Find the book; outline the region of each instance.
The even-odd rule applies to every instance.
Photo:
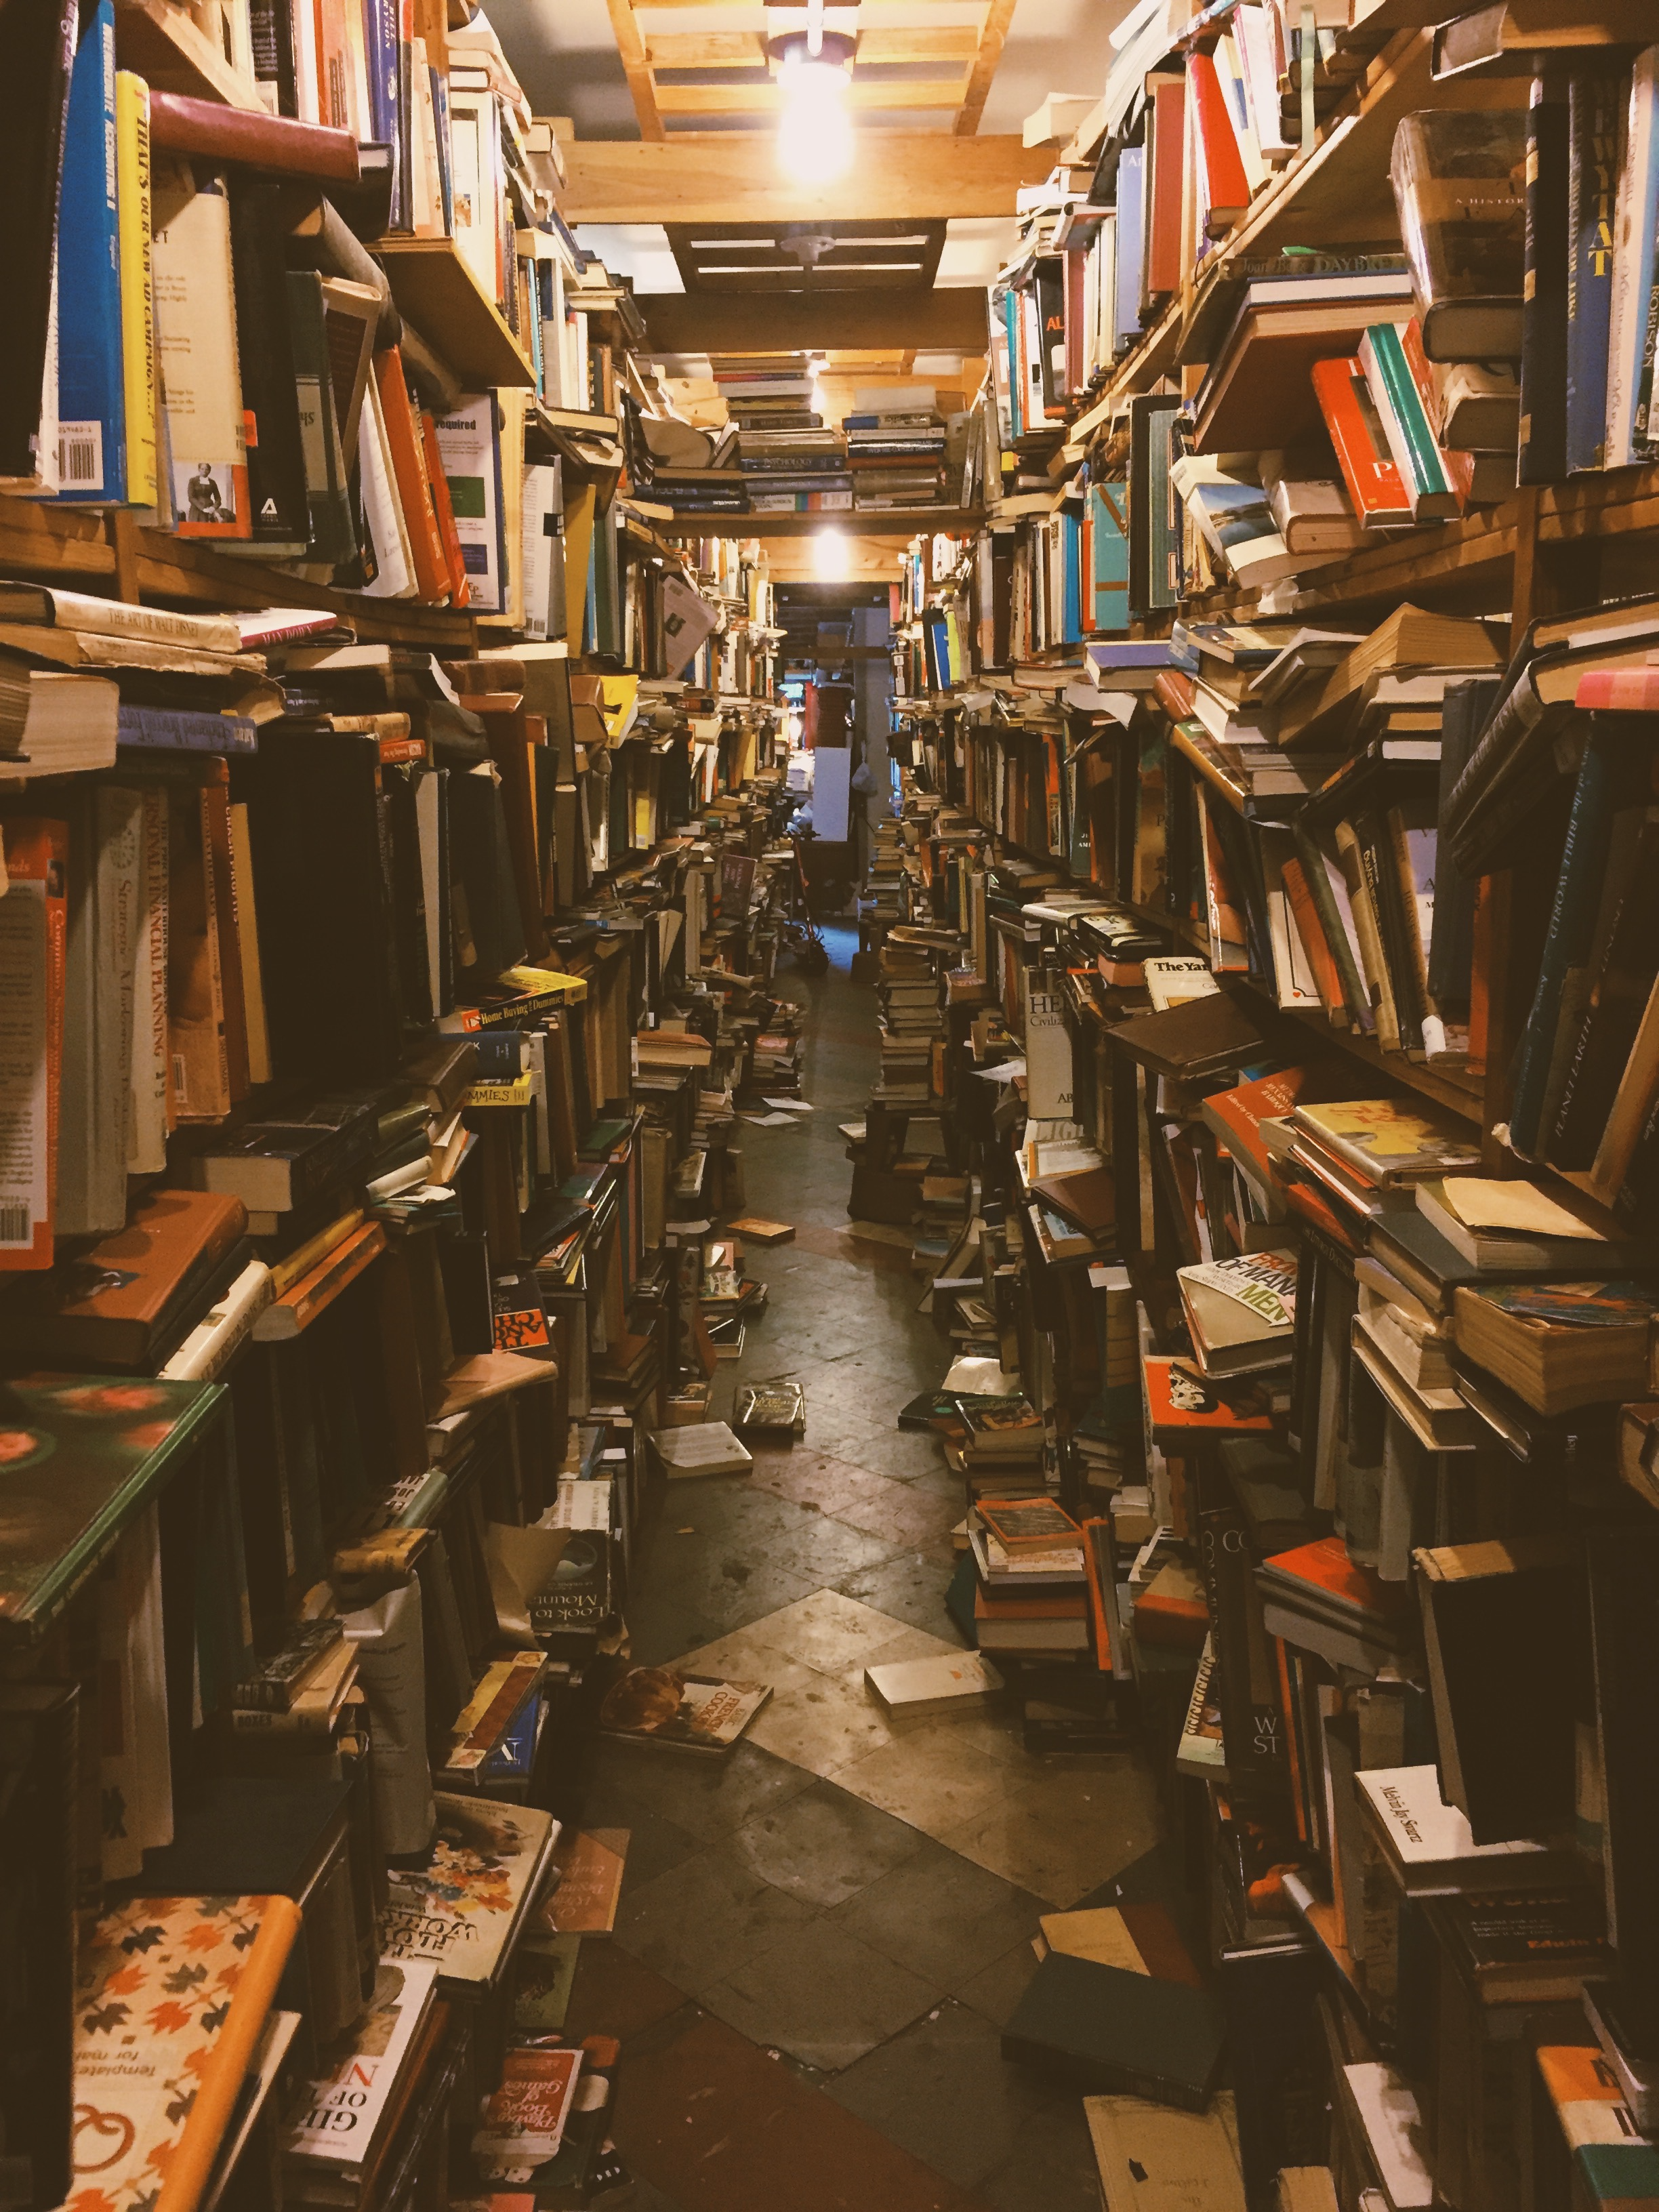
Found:
[[[1246,2198],[1233,2091],[1221,2090],[1206,2112],[1191,2112],[1135,2096],[1086,2095],[1082,2101],[1104,2201],[1131,2212],[1158,2212],[1159,2197],[1173,2207],[1185,2202],[1221,2212],[1245,2212]],[[1280,2212],[1327,2212],[1327,2208],[1286,2202],[1281,2194]],[[1328,2212],[1334,2212],[1334,2192],[1328,2197]]]
[[[671,1668],[633,1668],[606,1692],[599,1714],[600,1733],[616,1740],[684,1749],[715,1755],[731,1749],[771,1692],[769,1686],[726,1682],[715,1677],[684,1673]]]
[[[1425,351],[1430,361],[1488,361],[1521,358],[1525,264],[1526,117],[1517,111],[1449,108],[1407,115],[1396,128],[1389,173],[1413,281]]]
[[[1214,2087],[1224,2040],[1215,2002],[1205,1990],[1054,1951],[1042,1960],[1002,2033],[1002,2056],[1089,2091],[1140,2097],[1196,2113],[1204,2111]]]
[[[155,164],[152,173],[155,217],[153,245],[156,338],[168,465],[167,489],[179,536],[246,541],[252,534],[235,313],[229,198],[222,173],[173,162]]]
[[[1298,1103],[1291,1114],[1292,1122],[1364,1181],[1382,1190],[1479,1165],[1479,1152],[1444,1120],[1412,1110],[1394,1099]]]
[[[558,2154],[567,2124],[575,2107],[584,2055],[580,2048],[535,2045],[510,2048],[504,2057],[500,2084],[486,2099],[480,2124],[471,2137],[471,2150],[477,2170],[486,2179],[519,2183],[531,2182]]]
[[[1454,1296],[1453,1333],[1459,1348],[1540,1413],[1553,1414],[1604,1401],[1638,1396],[1649,1387],[1648,1330],[1658,1309],[1651,1294],[1632,1284],[1594,1279],[1569,1282],[1460,1285]]]
[[[1401,525],[1411,520],[1410,503],[1366,380],[1363,362],[1354,355],[1316,361],[1311,370],[1311,383],[1328,437],[1336,455],[1352,512],[1364,527],[1374,529]]]
[[[1527,114],[1520,403],[1517,479],[1522,483],[1554,482],[1566,473],[1568,314],[1571,259],[1569,88],[1563,72],[1542,61],[1534,77]]]
[[[112,0],[100,0],[82,27],[71,77],[65,127],[58,246],[60,261],[76,271],[75,282],[59,287],[57,320],[57,496],[63,502],[128,497],[126,398],[120,290],[120,247],[117,198],[115,35]]]
[[[979,1654],[945,1652],[940,1655],[867,1667],[863,1676],[867,1690],[887,1713],[896,1719],[934,1717],[980,1709],[989,1704],[1005,1687],[1002,1675]]]
[[[1202,1437],[1267,1436],[1275,1424],[1272,1394],[1259,1382],[1207,1378],[1188,1361],[1175,1357],[1146,1354],[1141,1360],[1148,1421],[1156,1441],[1177,1449]]]
[[[0,1687],[0,1838],[13,1885],[14,1906],[5,1940],[6,1972],[11,1986],[30,1991],[29,2007],[9,2016],[3,2033],[6,2081],[3,2106],[9,2153],[28,2178],[33,2199],[66,2201],[72,2185],[75,2124],[75,2043],[77,2010],[76,1896],[80,1850],[75,1832],[82,1783],[78,1742],[78,1684],[9,1681]]]
[[[652,1449],[665,1474],[671,1480],[708,1475],[745,1473],[752,1464],[752,1455],[726,1423],[704,1422],[684,1427],[659,1431],[652,1437]]]
[[[56,433],[45,399],[51,323],[58,289],[56,251],[59,193],[71,75],[76,51],[77,11],[56,6],[8,25],[0,44],[0,67],[10,96],[12,125],[5,143],[5,189],[10,217],[5,245],[7,295],[16,319],[17,342],[0,394],[0,473],[22,487],[46,488]]]
[[[410,2065],[436,1994],[438,1967],[432,1962],[381,1960],[364,2012],[339,2049],[328,2054],[333,2063],[308,2083],[295,2106],[283,2138],[282,2154],[301,2192],[306,2185],[304,2176],[324,2172],[352,2179],[362,2176],[392,2118],[400,2074]]]
[[[127,1225],[82,1255],[30,1279],[7,1302],[7,1337],[24,1356],[82,1368],[152,1370],[163,1363],[218,1290],[224,1265],[237,1255],[246,1230],[247,1210],[235,1196],[161,1188],[151,1191],[135,1206]]]
[[[1571,1878],[1576,1870],[1574,1855],[1534,1838],[1476,1844],[1463,1813],[1442,1800],[1435,1767],[1431,1765],[1361,1770],[1354,1778],[1363,1811],[1382,1848],[1386,1863],[1407,1896],[1423,1898],[1506,1892],[1520,1882]]]
[[[1079,1525],[1058,1504],[1044,1499],[1004,1502],[981,1498],[975,1506],[984,1528],[1009,1555],[1051,1551],[1058,1546],[1072,1546],[1081,1540]]]
[[[629,1830],[606,1828],[563,1832],[553,1856],[557,1877],[531,1924],[532,1936],[545,1931],[560,1937],[606,1936],[614,1929],[629,1841]]]
[[[262,1658],[256,1672],[234,1686],[234,1703],[243,1709],[287,1711],[301,1690],[341,1644],[344,1633],[337,1619],[329,1618],[295,1624],[279,1648]]]
[[[199,2202],[226,2131],[232,2124],[244,2082],[301,1920],[298,1906],[283,1896],[140,1898],[122,1904],[100,1919],[78,1962],[74,2079],[78,2108],[98,2114],[112,2147],[100,2171],[100,2186],[113,2204],[134,2204],[163,2167],[171,2199],[187,2212]]]
[[[1223,1376],[1279,1366],[1289,1357],[1295,1315],[1297,1269],[1294,1253],[1267,1250],[1223,1261],[1200,1263],[1176,1270],[1177,1285],[1199,1363],[1206,1376]]]
[[[543,1881],[559,1832],[559,1823],[535,1808],[441,1792],[436,1796],[437,1832],[429,1865],[421,1869],[395,1868],[389,1872],[385,1929],[386,1961],[431,1962],[445,1990],[463,1996],[493,1989]]]

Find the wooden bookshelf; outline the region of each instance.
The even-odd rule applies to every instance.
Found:
[[[493,301],[487,295],[453,239],[387,235],[372,242],[369,249],[385,267],[395,301],[428,342],[434,344],[469,390],[535,386],[534,367]]]
[[[763,537],[799,538],[826,529],[836,529],[865,537],[909,538],[918,532],[955,533],[976,530],[988,520],[983,511],[934,506],[902,510],[819,512],[802,514],[697,515],[681,514],[673,526],[678,533],[692,536],[727,535],[744,538]]]
[[[202,28],[192,11],[177,0],[118,0],[115,15],[118,65],[142,76],[154,88],[244,109],[264,112],[257,82],[234,67],[219,46]]]

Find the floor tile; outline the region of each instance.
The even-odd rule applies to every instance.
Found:
[[[998,2031],[982,2016],[947,1999],[842,2073],[830,2086],[829,2094],[933,2168],[966,2186],[1008,2160],[1024,2126],[1044,2100],[1023,2073],[1002,2060]]]
[[[817,1776],[828,1778],[857,1759],[893,1741],[895,1730],[875,1700],[865,1691],[860,1680],[856,1686],[809,1671],[803,1684],[793,1684],[774,1694],[750,1725],[757,1743]]]
[[[908,1549],[878,1565],[842,1579],[837,1585],[846,1594],[952,1643],[956,1649],[963,1649],[962,1639],[944,1606],[944,1594],[950,1571],[948,1540],[942,1540],[938,1558],[921,1550]]]
[[[975,2190],[1000,2212],[1099,2212],[1102,2200],[1098,2174],[1079,2098],[1071,2098],[1064,2104],[1031,2117],[1018,2130],[1012,2153],[1003,2165],[978,2180]]]
[[[1039,1963],[1028,1936],[1024,1936],[975,1974],[953,1988],[953,1993],[1001,2029],[1012,2015]]]
[[[726,1833],[762,1811],[810,1788],[812,1777],[796,1765],[776,1757],[745,1739],[718,1759],[627,1745],[605,1746],[596,1761],[591,1788],[602,1796],[612,1825],[636,1826],[656,1817],[665,1817],[703,1842]],[[599,1826],[598,1814],[588,1816]]]
[[[1156,1795],[1149,1778],[1125,1760],[1123,1774],[1103,1778],[1097,1772],[1059,1772],[1024,1786],[984,1817],[969,1820],[940,1838],[965,1856],[1064,1909],[1144,1852],[1158,1838]]]
[[[953,1738],[949,1723],[944,1728],[903,1735],[836,1770],[839,1785],[935,1838],[942,1838],[1002,1804],[1010,1794],[1006,1768]]]
[[[732,1850],[750,1873],[805,1903],[823,1908],[840,1905],[911,1856],[921,1847],[922,1837],[908,1826],[830,1784],[821,1780],[787,1802],[757,1815],[732,1833]]]
[[[678,1988],[695,1996],[726,1976],[780,1932],[812,1917],[811,1905],[768,1881],[723,1839],[633,1892],[620,1905],[613,1941]]]
[[[916,1855],[865,1888],[832,1913],[835,1923],[944,1990],[957,1992],[1036,1930],[1046,1904],[931,1840]]]
[[[933,2006],[938,1994],[931,1984],[822,1917],[784,1935],[702,1994],[708,2008],[763,2047],[775,2045],[827,2072],[840,2073]]]

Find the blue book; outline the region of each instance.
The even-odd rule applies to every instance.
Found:
[[[1607,368],[1613,286],[1613,235],[1620,164],[1620,80],[1575,74],[1570,82],[1569,235],[1565,460],[1569,473],[1600,470],[1605,465]]]
[[[1121,154],[1117,178],[1114,298],[1111,317],[1115,354],[1127,350],[1140,336],[1139,306],[1145,245],[1143,199],[1145,179],[1145,149],[1136,147]]]
[[[126,495],[125,416],[116,187],[114,0],[99,0],[78,48],[71,76],[65,137],[58,230],[58,408],[62,502],[124,502]]]
[[[224,755],[253,753],[258,746],[258,725],[250,717],[200,711],[167,709],[122,701],[118,704],[118,746],[162,750],[183,750]]]
[[[1091,594],[1092,628],[1095,635],[1127,631],[1128,625],[1128,544],[1123,520],[1127,497],[1126,486],[1089,486],[1088,495],[1091,574],[1085,586]]]
[[[1073,514],[1063,511],[1059,519],[1060,526],[1063,581],[1063,588],[1059,642],[1068,645],[1078,642],[1082,639],[1081,613],[1082,596],[1081,568],[1081,518]]]
[[[533,1763],[543,1699],[534,1693],[525,1700],[493,1749],[483,1760],[478,1771],[481,1781],[486,1784],[527,1778]]]

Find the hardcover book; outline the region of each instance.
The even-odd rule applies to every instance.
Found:
[[[511,1948],[512,1941],[540,1888],[560,1829],[549,1814],[531,1807],[439,1792],[435,1799],[439,1825],[430,1863],[422,1869],[392,1869],[385,1922],[386,1960],[431,1962],[451,1990],[464,1995],[492,1988]]]

